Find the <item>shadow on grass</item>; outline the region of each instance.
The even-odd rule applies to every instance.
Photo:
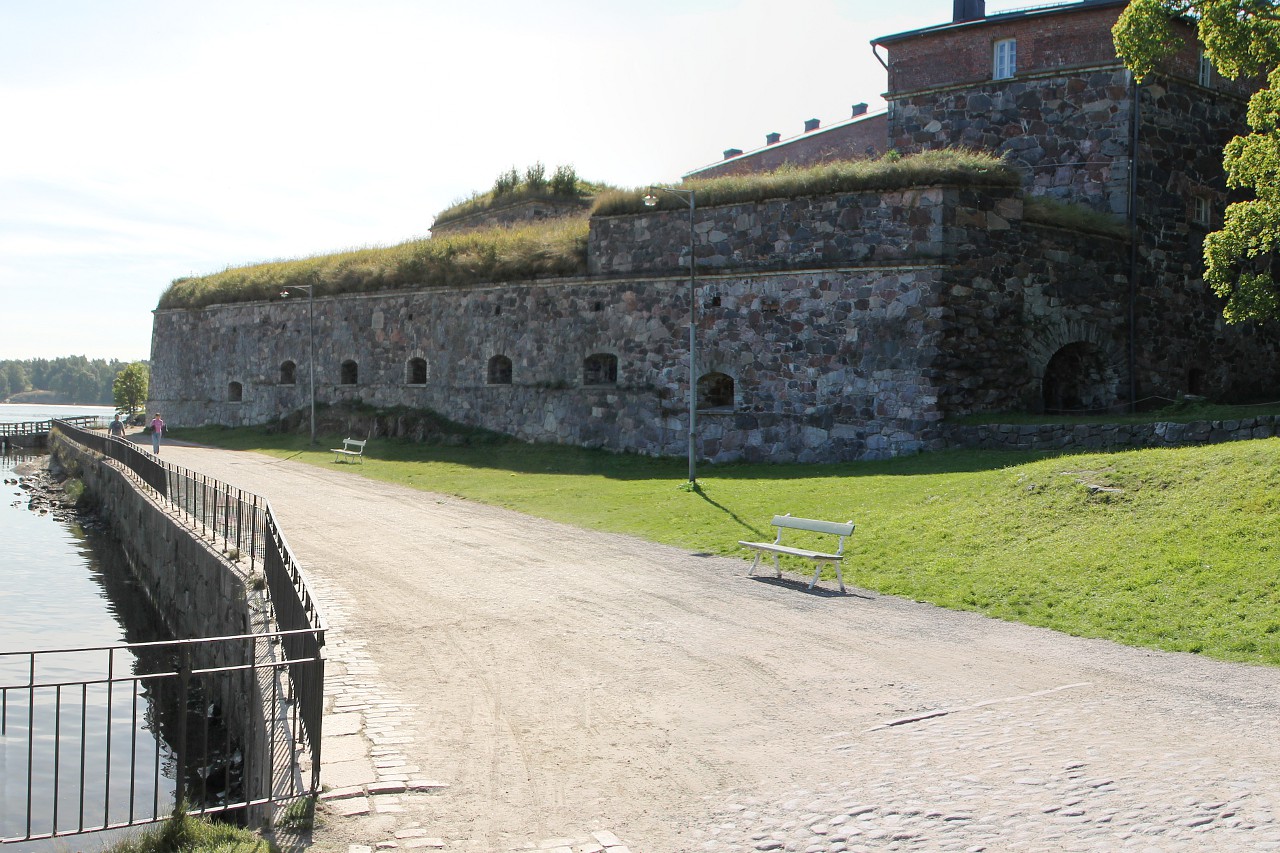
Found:
[[[513,440],[474,446],[454,446],[418,443],[402,439],[372,438],[365,456],[369,462],[440,463],[515,473],[602,477],[617,480],[670,480],[676,485],[685,479],[687,461],[682,457],[654,457],[553,444],[529,444]],[[875,476],[923,476],[998,470],[1069,452],[947,450],[877,461],[830,463],[703,463],[703,480],[782,480],[848,478]],[[317,448],[310,448],[304,436],[272,432],[256,427],[205,427],[172,430],[172,437],[230,449],[254,449],[301,452],[327,448],[342,438],[323,435]],[[701,489],[697,492],[709,501]]]

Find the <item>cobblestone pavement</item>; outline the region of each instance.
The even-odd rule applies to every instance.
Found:
[[[173,446],[165,457],[269,497],[330,623],[323,779],[328,788],[314,842],[321,851],[427,850],[676,853],[785,850],[811,853],[866,850],[1081,851],[1280,850],[1280,746],[1273,734],[1280,711],[1280,672],[1117,646],[866,593],[807,593],[801,582],[746,579],[746,562],[700,556],[619,536],[582,531],[472,503],[365,481],[348,470],[315,468],[243,454]]]

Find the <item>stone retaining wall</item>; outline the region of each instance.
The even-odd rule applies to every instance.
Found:
[[[1276,415],[1235,420],[1201,421],[1186,423],[1161,422],[1134,424],[1017,425],[1013,424],[966,425],[946,425],[943,430],[947,446],[970,449],[1019,450],[1047,451],[1054,450],[1099,450],[1111,448],[1190,446],[1275,437],[1280,419]]]
[[[245,635],[262,628],[262,620],[252,615],[268,608],[262,594],[250,589],[246,570],[234,564],[163,509],[122,472],[91,451],[55,433],[51,440],[55,454],[69,472],[84,483],[85,491],[112,529],[139,584],[176,639]],[[251,669],[214,679],[212,690],[229,730],[244,743],[265,744],[267,736],[266,704]],[[193,668],[239,667],[251,663],[248,643],[198,643],[191,646]],[[245,780],[259,792],[267,790],[267,768],[258,767],[256,780]]]

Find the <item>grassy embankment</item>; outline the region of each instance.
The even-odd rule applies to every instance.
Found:
[[[184,815],[144,831],[129,839],[105,848],[105,853],[275,853],[276,848],[254,832],[224,823],[218,823]]]
[[[231,268],[208,275],[175,279],[160,298],[158,308],[201,308],[215,304],[274,299],[284,286],[312,286],[316,295],[420,289],[481,283],[527,281],[545,277],[585,275],[589,221],[586,215],[525,226],[500,227],[412,240],[394,246],[362,248],[299,259],[274,261]],[[785,168],[775,172],[688,182],[680,186],[696,191],[699,207],[844,192],[875,191],[939,185],[1016,187],[1020,180],[1015,170],[988,155],[961,151],[937,151],[907,157],[833,163],[805,169]],[[608,190],[592,185],[597,192],[589,216],[649,212],[642,200],[648,189]],[[660,193],[659,209],[688,210],[680,199]],[[459,204],[462,215],[492,202],[488,195]]]
[[[510,442],[453,448],[374,439],[363,466],[350,466],[352,473],[416,488],[456,495],[576,525],[626,533],[692,550],[744,556],[737,539],[770,537],[769,517],[782,512],[858,523],[846,552],[846,578],[865,588],[1076,634],[1160,649],[1195,652],[1230,660],[1280,664],[1280,531],[1274,521],[1280,501],[1280,438],[1202,447],[1045,457],[1026,453],[945,452],[883,462],[830,465],[728,465],[704,467],[700,492],[681,491],[685,462]],[[180,431],[177,436],[332,467],[332,453],[306,449],[306,437],[218,429]]]

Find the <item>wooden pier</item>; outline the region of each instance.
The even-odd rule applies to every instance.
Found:
[[[0,423],[0,452],[7,452],[9,448],[18,447],[28,448],[46,446],[52,426],[53,420],[12,423]],[[101,419],[97,416],[76,416],[59,420],[84,429],[91,429],[99,426]]]

